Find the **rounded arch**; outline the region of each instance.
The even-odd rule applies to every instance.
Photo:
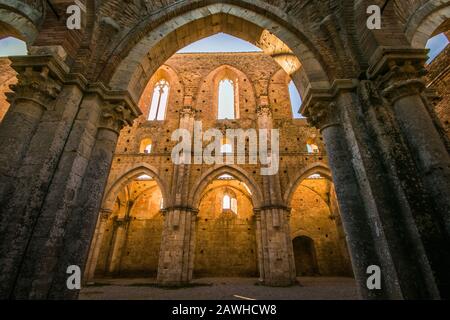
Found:
[[[200,203],[201,197],[203,192],[210,183],[217,178],[222,175],[226,174],[230,175],[239,180],[247,185],[250,190],[252,195],[252,199],[253,207],[257,208],[261,207],[262,203],[262,194],[261,190],[259,186],[253,178],[243,169],[237,166],[233,165],[224,165],[222,166],[214,167],[205,172],[196,182],[193,187],[189,197],[189,203],[191,203],[193,208],[198,208]]]
[[[442,33],[450,29],[450,0],[431,0],[426,3],[417,10],[413,14],[408,21],[405,27],[405,33],[413,48],[425,48],[428,41],[440,27],[443,27]]]
[[[137,79],[153,74],[154,70],[178,50],[191,43],[219,32],[225,32],[250,42],[262,48],[264,52],[272,56],[283,54],[292,54],[296,56],[304,67],[309,81],[308,86],[319,89],[328,89],[330,85],[327,74],[324,70],[324,64],[323,59],[308,37],[292,23],[281,10],[260,1],[236,1],[239,5],[227,3],[223,1],[199,1],[192,11],[188,5],[186,11],[180,10],[178,14],[174,12],[170,20],[161,23],[155,27],[156,22],[150,23],[150,18],[137,25],[126,37],[111,55],[108,61],[119,61],[118,66],[113,63],[106,66],[104,71],[99,73],[99,78],[109,83],[112,88],[120,90],[129,90],[133,97],[138,97],[142,90],[133,79]],[[151,58],[151,63],[143,63],[147,58]],[[129,43],[137,45],[130,47]],[[233,19],[233,23],[228,22]]]
[[[113,208],[115,200],[120,190],[126,187],[130,183],[138,177],[145,174],[151,176],[157,183],[161,191],[163,199],[164,206],[169,206],[170,204],[169,200],[170,200],[167,187],[163,180],[160,177],[156,168],[152,166],[145,163],[140,163],[133,168],[122,175],[114,182],[110,186],[105,193],[102,208],[107,210],[111,210]]]
[[[283,198],[286,204],[290,204],[292,200],[294,194],[298,187],[302,182],[304,180],[310,176],[314,174],[319,174],[323,177],[331,181],[332,181],[331,171],[330,171],[329,167],[322,163],[313,163],[297,173],[295,177],[291,179],[287,187]]]
[[[39,32],[39,28],[45,16],[45,0],[24,1],[0,0],[0,39],[4,38],[8,36],[13,36],[26,42],[27,46],[32,44]]]

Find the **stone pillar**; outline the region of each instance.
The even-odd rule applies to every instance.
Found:
[[[100,251],[108,220],[112,212],[111,210],[105,209],[101,209],[96,228],[90,248],[91,248],[89,254],[84,274],[83,283],[85,284],[89,284],[93,281],[95,276],[95,272]]]
[[[271,286],[291,286],[296,280],[294,256],[293,255],[293,246],[290,231],[290,210],[282,206],[267,207],[259,208],[255,209],[257,234],[258,256],[258,260],[260,272],[260,280],[264,285]]]
[[[159,260],[157,280],[158,284],[165,286],[177,286],[185,284],[192,280],[194,260],[195,236],[195,227],[198,211],[191,208],[174,207],[163,210],[164,218],[164,225],[161,248]]]
[[[342,211],[342,218],[347,235],[356,278],[360,286],[361,296],[371,298],[412,299],[439,298],[439,294],[430,264],[430,260],[415,221],[414,207],[407,203],[396,172],[393,168],[397,165],[380,145],[380,140],[386,137],[379,137],[380,132],[372,132],[373,120],[364,114],[358,97],[351,86],[345,87],[336,90],[333,103],[319,103],[309,108],[310,121],[321,129],[326,142],[329,159],[335,181],[336,190]],[[381,290],[369,290],[365,287],[366,269],[370,265],[377,265],[382,269],[383,283]],[[346,201],[352,193],[359,203],[351,208],[347,208]],[[347,181],[344,187],[338,177],[347,170],[347,179],[352,175],[354,182]],[[359,210],[351,220],[347,215],[350,210]],[[352,228],[351,224],[355,224],[357,228]],[[360,246],[363,242],[367,242],[364,246]],[[348,189],[358,187],[353,191]]]
[[[265,285],[274,286],[288,286],[293,284],[296,279],[295,265],[292,240],[290,230],[290,210],[283,204],[280,181],[278,172],[272,175],[267,175],[263,176],[263,200],[264,204],[262,208],[256,208],[255,212],[257,224],[258,252],[258,256],[260,268],[260,277]],[[270,106],[264,104],[257,108],[257,121],[259,129],[267,129],[269,133],[268,136],[268,154],[271,154],[271,130],[273,126],[272,112]],[[280,156],[276,153],[276,157]]]
[[[0,163],[0,207],[3,207],[8,200],[13,196],[13,192],[10,187],[14,182],[18,169],[24,158],[33,136],[45,111],[52,109],[54,103],[62,88],[62,83],[58,77],[59,73],[56,69],[55,59],[51,58],[42,59],[39,64],[29,58],[18,57],[16,58],[12,57],[12,66],[18,73],[18,84],[11,86],[14,92],[6,94],[11,105],[0,126]],[[2,223],[0,227],[6,225]]]
[[[320,129],[324,140],[330,166],[332,171],[333,179],[341,213],[342,221],[352,262],[353,270],[358,286],[359,295],[364,299],[400,299],[402,294],[392,287],[395,283],[395,279],[382,277],[382,290],[369,290],[366,285],[367,277],[367,268],[372,265],[383,265],[376,248],[377,238],[373,231],[374,222],[372,217],[368,216],[364,205],[362,191],[358,183],[356,175],[352,165],[350,148],[347,143],[339,112],[335,105],[326,100],[312,103],[304,112],[311,124]],[[395,277],[395,273],[391,276]]]
[[[383,104],[387,106],[385,113],[391,114],[393,126],[398,132],[397,140],[401,140],[404,146],[402,151],[403,157],[399,160],[397,154],[393,153],[398,173],[396,178],[402,187],[408,203],[402,207],[407,207],[414,220],[413,224],[415,229],[409,229],[410,235],[413,230],[419,236],[412,236],[420,239],[421,244],[413,247],[418,248],[423,247],[429,266],[424,269],[433,269],[424,273],[432,280],[422,280],[427,284],[435,283],[442,298],[450,298],[450,276],[447,270],[450,268],[450,251],[448,247],[448,241],[450,234],[450,159],[445,142],[442,138],[426,104],[425,89],[425,84],[421,76],[425,73],[423,66],[427,58],[424,50],[408,49],[399,50],[381,50],[374,55],[374,62],[368,72],[370,78],[381,93]],[[421,255],[421,259],[416,259],[419,265],[425,266]],[[429,297],[436,297],[436,294],[429,294]],[[419,190],[414,194],[410,190]],[[427,285],[417,285],[422,288]],[[419,282],[417,275],[415,281]]]
[[[192,280],[194,263],[195,229],[196,221],[198,210],[191,208],[188,202],[190,175],[190,164],[186,160],[186,164],[174,164],[174,172],[172,178],[172,203],[168,203],[166,208],[162,211],[164,218],[164,227],[160,252],[157,279],[158,284],[165,286],[178,286],[188,283]],[[195,116],[196,112],[190,105],[192,101],[190,97],[185,97],[185,105],[180,113],[180,121],[179,128],[187,130],[193,135]],[[191,153],[184,155],[192,160]]]
[[[68,266],[77,265],[83,271],[94,231],[106,181],[108,176],[119,132],[125,124],[131,124],[133,119],[139,114],[136,107],[123,96],[109,97],[104,88],[99,88],[97,92],[85,96],[78,112],[62,154],[56,171],[46,192],[44,202],[37,212],[32,234],[27,242],[25,253],[21,257],[19,267],[12,276],[14,280],[12,290],[7,296],[14,298],[25,299],[64,298],[77,298],[78,290],[68,291],[66,284]]]
[[[126,241],[127,233],[129,222],[130,221],[126,218],[122,219],[118,219],[114,222],[115,226],[115,233],[113,242],[111,250],[109,264],[107,272],[112,275],[116,275],[120,274],[120,268],[123,251]]]
[[[411,49],[392,52],[386,51],[380,53],[369,72],[370,78],[375,80],[384,97],[392,106],[396,120],[411,152],[422,177],[425,186],[432,196],[433,201],[438,210],[442,224],[450,238],[450,156],[432,120],[421,95],[425,89],[425,83],[422,77],[425,73],[424,64],[427,59],[426,50]]]
[[[107,272],[113,275],[120,275],[121,265],[124,250],[126,246],[128,236],[128,232],[130,221],[130,216],[134,201],[128,200],[125,204],[125,213],[123,218],[119,218],[114,221],[115,232],[112,246],[110,255],[109,264]]]

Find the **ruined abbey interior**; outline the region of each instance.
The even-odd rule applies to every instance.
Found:
[[[450,0],[299,0],[162,0],[158,1],[82,0],[74,1],[81,9],[81,29],[69,29],[66,24],[69,0],[0,0],[0,39],[12,37],[25,41],[28,54],[0,59],[0,299],[77,299],[81,290],[67,288],[68,266],[80,266],[83,286],[111,278],[150,278],[160,287],[183,287],[200,278],[251,278],[267,288],[297,286],[303,277],[343,277],[353,279],[359,299],[450,299],[450,223],[449,46],[428,63],[427,40],[441,33],[450,39]],[[227,33],[261,48],[258,52],[179,53],[188,44],[218,33]],[[173,152],[179,142],[173,133],[180,129],[195,137],[211,130],[222,137],[213,153],[225,161],[212,163],[194,161],[208,145],[207,139],[192,142],[193,147],[181,163],[174,163]],[[270,163],[252,162],[247,153],[265,143],[272,152],[274,135],[261,139],[261,130],[279,131],[277,159],[270,155]],[[367,28],[367,7],[374,4],[382,7],[381,29]],[[380,287],[372,288],[367,284],[373,265],[381,271]],[[301,97],[301,106],[292,105],[289,87],[293,84]],[[243,129],[246,134],[231,141],[226,134],[231,129]],[[239,146],[244,152],[244,163],[237,162]],[[276,161],[276,172],[262,173]],[[254,142],[251,131],[259,132]]]

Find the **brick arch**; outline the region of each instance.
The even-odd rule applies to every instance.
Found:
[[[294,194],[298,187],[305,179],[314,174],[319,174],[328,180],[332,181],[331,171],[329,167],[322,163],[315,163],[308,166],[301,171],[297,173],[297,175],[292,179],[290,181],[285,191],[283,198],[285,203],[289,206],[292,200]]]
[[[173,99],[174,95],[174,91],[181,90],[179,96],[184,97],[185,85],[182,80],[178,75],[177,71],[172,68],[171,66],[164,64],[154,73],[148,82],[143,92],[140,97],[138,105],[143,114],[146,118],[149,112],[150,107],[154,88],[155,84],[162,79],[168,80],[169,86],[169,97],[167,109],[166,114],[170,105],[175,103],[170,103]]]
[[[192,191],[189,196],[189,202],[193,208],[198,208],[200,203],[201,195],[202,197],[203,192],[210,183],[220,176],[224,174],[228,174],[234,177],[247,185],[251,191],[252,195],[252,203],[254,208],[258,208],[261,207],[263,198],[262,193],[260,187],[253,178],[251,178],[248,172],[241,168],[237,166],[233,165],[224,165],[222,166],[214,167],[205,172],[196,182],[192,188]]]
[[[99,80],[108,82],[112,88],[120,90],[129,90],[134,99],[139,96],[142,89],[137,84],[138,79],[149,76],[155,72],[157,67],[162,64],[178,50],[191,43],[219,32],[224,32],[248,41],[262,48],[264,52],[272,56],[284,54],[294,54],[302,64],[309,81],[308,86],[319,89],[329,89],[329,80],[327,74],[324,70],[323,60],[318,51],[307,37],[291,23],[287,22],[287,17],[279,10],[267,11],[267,5],[259,1],[255,4],[247,1],[236,1],[239,5],[229,4],[224,1],[199,1],[198,8],[177,14],[171,19],[156,26],[151,26],[149,21],[144,21],[133,30],[121,43],[107,60],[112,62],[99,73]],[[130,44],[136,44],[132,48]],[[275,15],[276,11],[280,16]]]
[[[0,39],[10,36],[15,37],[24,41],[30,46],[36,38],[39,32],[39,28],[45,16],[45,4],[44,0],[30,1],[22,1],[0,0]]]
[[[436,35],[436,31],[443,32],[450,29],[450,0],[430,0],[419,8],[409,19],[405,27],[405,33],[413,48],[424,48],[427,42],[432,36]]]
[[[133,180],[141,175],[146,174],[152,177],[157,183],[161,191],[164,200],[164,206],[170,206],[170,198],[168,193],[168,189],[164,181],[160,177],[156,168],[150,165],[143,163],[137,164],[134,168],[130,170],[121,176],[114,182],[110,186],[105,193],[103,201],[102,209],[112,210],[116,198],[120,190],[133,181]]]

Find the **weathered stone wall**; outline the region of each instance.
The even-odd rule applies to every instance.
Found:
[[[180,113],[183,107],[188,106],[195,108],[195,119],[202,122],[203,130],[216,127],[223,132],[229,128],[258,128],[257,108],[262,101],[270,105],[273,118],[273,127],[280,130],[280,161],[279,176],[282,196],[292,191],[290,187],[296,183],[302,172],[319,164],[326,166],[323,141],[318,131],[307,124],[305,119],[293,119],[288,86],[290,78],[272,58],[262,53],[218,53],[214,54],[176,54],[159,69],[147,84],[140,101],[140,107],[144,114],[135,122],[133,127],[122,130],[117,147],[109,179],[107,191],[123,176],[139,167],[151,168],[153,176],[157,177],[168,196],[180,180],[188,184],[189,199],[200,199],[199,203],[188,203],[199,210],[196,223],[194,266],[194,276],[258,276],[256,220],[253,212],[256,194],[249,195],[247,190],[242,188],[243,181],[215,180],[211,165],[195,164],[188,166],[188,179],[179,177],[174,180],[175,167],[172,162],[171,151],[177,142],[171,141],[171,135],[180,125]],[[292,220],[294,233],[298,231],[299,224],[309,224],[301,228],[312,229],[319,221],[323,229],[313,231],[318,245],[320,266],[322,275],[346,275],[339,249],[336,227],[333,221],[327,224],[330,210],[327,204],[322,203],[318,214],[325,217],[315,217],[316,211],[293,200],[291,205],[300,213],[295,213]],[[218,83],[225,77],[238,84],[236,120],[218,120]],[[136,256],[146,260],[146,249],[140,248],[140,243],[145,243],[150,236],[146,229],[132,220],[128,230],[147,237],[139,238],[141,242],[129,238],[121,264],[122,272],[133,269],[138,263],[132,256],[137,251]],[[170,89],[165,121],[147,121],[155,84],[163,78],[170,84]],[[255,181],[255,193],[264,188],[260,165],[247,164],[237,165],[248,181]],[[236,189],[239,214],[222,213],[221,200],[226,187]],[[150,154],[138,153],[143,139],[152,139],[152,150]],[[319,153],[313,154],[307,152],[307,143],[313,143],[319,146]],[[301,196],[309,203],[315,204],[315,195],[305,191]],[[313,218],[296,221],[301,213]],[[175,199],[164,199],[165,204],[173,203]],[[104,257],[99,260],[99,266],[104,264]],[[241,191],[237,190],[235,184],[241,184]],[[206,189],[199,188],[203,181]],[[107,236],[104,241],[113,241]],[[203,142],[204,147],[209,143]]]
[[[349,261],[347,252],[342,252],[340,248],[342,240],[339,235],[336,223],[336,218],[330,208],[332,185],[327,179],[321,178],[316,179],[306,179],[299,185],[293,196],[291,204],[292,209],[291,216],[291,233],[293,239],[300,236],[306,236],[314,240],[315,254],[317,261],[319,274],[323,276],[332,276],[334,275],[349,276]]]
[[[247,276],[254,277],[258,276],[256,240],[256,228],[251,197],[239,181],[234,180],[228,181],[216,180],[208,186],[203,195],[200,206],[197,220],[196,243],[194,270],[194,276]],[[222,206],[223,196],[228,192],[236,196],[237,202],[237,214],[229,210],[223,211]]]
[[[274,127],[280,129],[280,176],[282,188],[287,186],[292,178],[303,168],[318,162],[327,163],[323,154],[324,147],[322,140],[317,130],[309,126],[305,119],[293,119],[288,89],[289,76],[270,57],[261,53],[241,53],[237,54],[177,54],[167,61],[158,71],[147,86],[139,104],[144,113],[133,127],[122,130],[118,144],[110,177],[111,183],[139,163],[147,163],[157,168],[162,178],[170,185],[173,168],[171,157],[171,151],[177,142],[171,141],[171,135],[179,126],[179,112],[183,104],[192,105],[196,110],[196,120],[202,121],[203,129],[216,128],[223,131],[227,128],[237,128],[248,129],[257,127],[256,118],[257,98],[267,93],[273,111]],[[214,81],[223,74],[225,68],[235,73],[239,81],[239,120],[217,120],[217,87]],[[160,78],[165,78],[170,84],[169,102],[165,121],[147,121],[154,85]],[[191,165],[190,182],[191,188],[211,166],[205,165]],[[259,166],[249,165],[241,165],[250,177],[262,185]],[[148,155],[139,154],[140,141],[148,137],[153,140],[152,154]],[[316,142],[321,152],[317,154],[308,154],[306,144],[311,140]]]
[[[152,276],[156,276],[163,224],[163,219],[160,209],[162,195],[160,190],[155,181],[148,182],[140,181],[134,181],[127,187],[126,192],[122,192],[118,197],[118,203],[114,206],[113,214],[109,219],[106,230],[99,257],[97,272],[97,276],[109,275],[130,277],[128,276],[142,276],[147,277]],[[123,237],[119,239],[120,235],[118,231],[120,227],[126,228]],[[127,213],[127,203],[126,198],[132,198],[130,205],[131,207]],[[113,265],[117,262],[117,266]]]

